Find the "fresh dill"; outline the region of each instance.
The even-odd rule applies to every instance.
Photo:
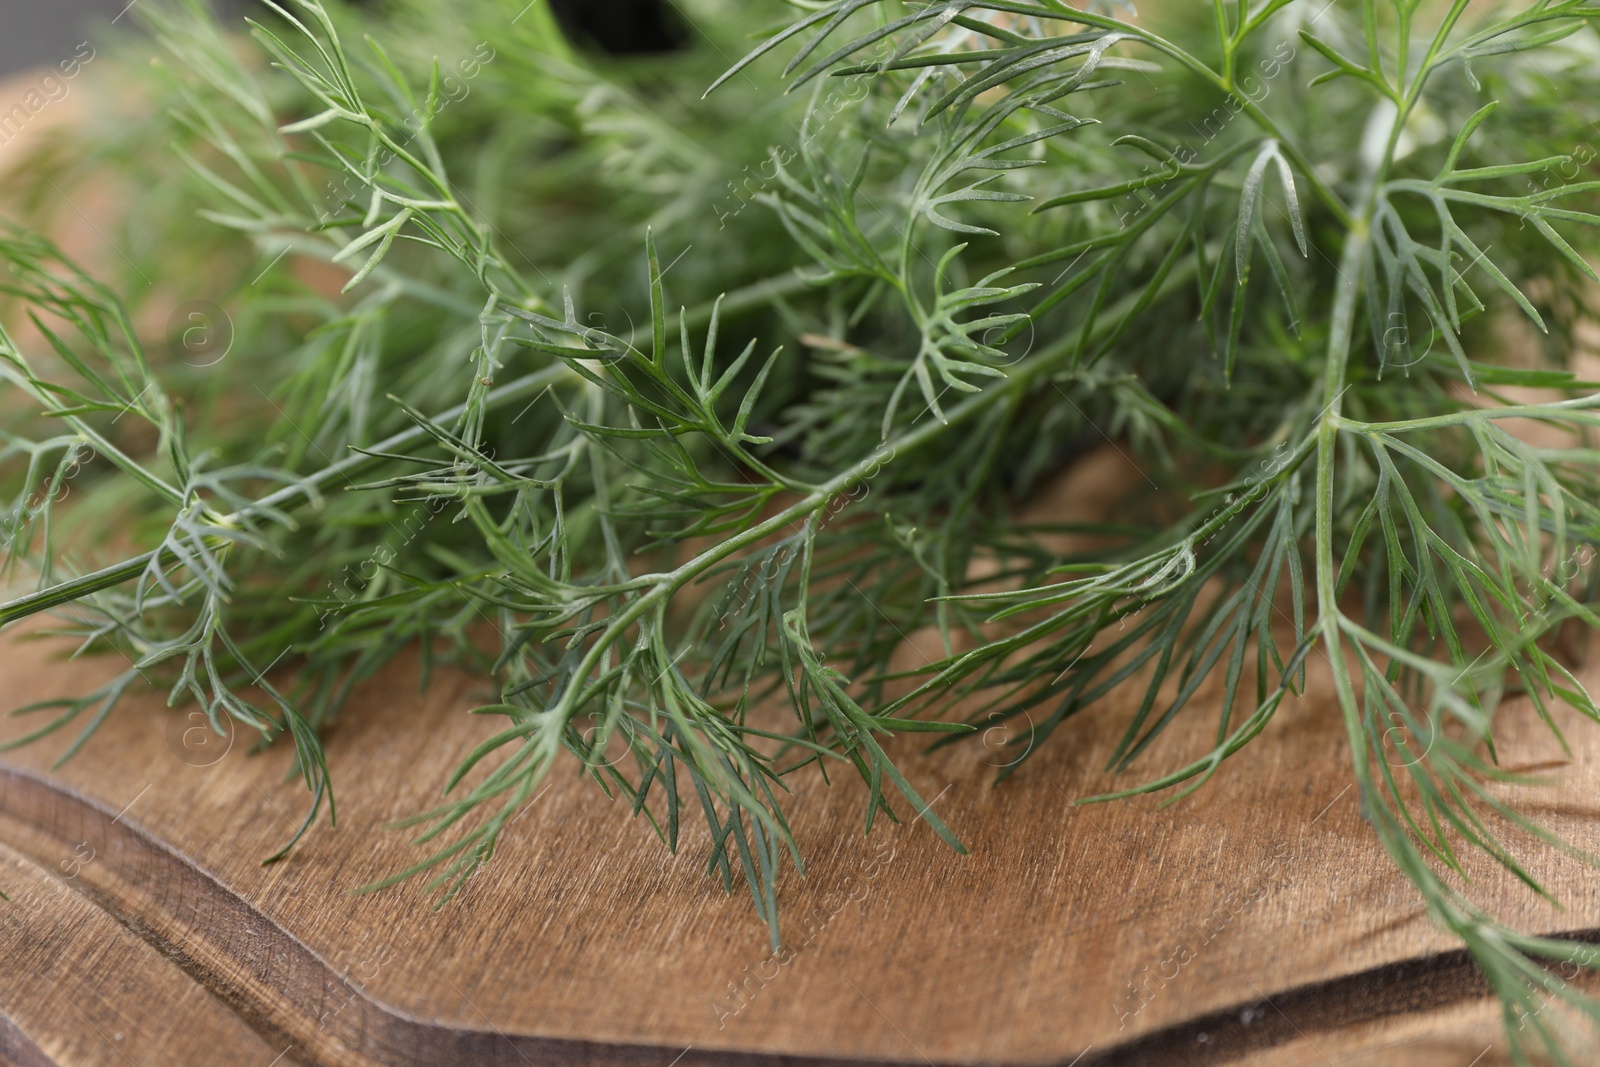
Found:
[[[1557,736],[1555,704],[1600,717],[1556,639],[1599,622],[1600,394],[1579,376],[1574,331],[1595,315],[1599,7],[1588,1],[1254,0],[1155,8],[1017,0],[763,5],[687,3],[693,38],[681,52],[622,64],[573,50],[542,6],[492,0],[397,4],[385,24],[311,0],[282,0],[251,32],[270,65],[248,60],[196,3],[140,5],[169,56],[148,91],[175,115],[131,122],[36,163],[42,176],[101,168],[154,177],[126,231],[130,269],[202,287],[233,308],[228,358],[201,369],[148,348],[134,285],[97,282],[23,229],[0,239],[10,298],[33,314],[30,341],[0,335],[6,381],[7,578],[31,574],[36,590],[0,607],[0,625],[66,606],[82,641],[125,650],[134,666],[98,691],[31,709],[48,717],[19,743],[80,723],[73,752],[142,678],[269,738],[289,733],[313,801],[303,834],[334,797],[318,734],[355,686],[405,649],[449,656],[493,682],[505,727],[467,756],[439,807],[414,817],[422,859],[379,885],[422,874],[445,898],[465,883],[554,766],[579,765],[677,848],[681,819],[697,810],[712,832],[706,868],[730,890],[741,880],[778,943],[780,867],[804,868],[784,810],[785,775],[810,764],[851,764],[868,789],[866,823],[911,812],[960,849],[881,744],[902,731],[955,735],[1034,709],[1043,741],[1113,688],[1142,694],[1111,763],[1126,770],[1179,714],[1216,714],[1215,749],[1120,795],[1198,786],[1260,734],[1318,655],[1329,662],[1364,814],[1437,923],[1462,940],[1503,1002],[1514,1053],[1562,1051],[1538,1003],[1555,995],[1600,1023],[1600,1009],[1543,963],[1600,967],[1600,949],[1508,929],[1451,886],[1463,850],[1481,850],[1542,893],[1504,839],[1508,829],[1570,848],[1500,798],[1494,711],[1509,693],[1526,697]],[[1035,485],[1101,433],[1126,441],[1179,517],[1098,526],[1104,547],[1064,557],[1013,514]],[[110,548],[62,545],[62,530],[95,509],[131,517],[138,550],[98,567],[74,562]],[[944,655],[908,681],[889,667],[902,635],[933,627]],[[1509,353],[1491,327],[1518,314],[1544,343]],[[337,272],[341,294],[307,283],[296,264]],[[82,498],[56,515],[61,487],[83,482]],[[787,730],[757,712],[791,708]]]

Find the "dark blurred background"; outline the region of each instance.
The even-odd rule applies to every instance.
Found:
[[[115,31],[138,32],[134,9],[142,0],[19,0],[4,0],[3,28],[0,32],[0,77],[70,56],[78,42]],[[667,51],[683,42],[683,29],[662,0],[551,0],[558,18],[575,41],[618,55]],[[238,14],[255,6],[255,0],[212,0],[219,11]]]
[[[131,10],[140,0],[60,0],[59,0],[5,0],[4,26],[0,31],[0,78],[30,67],[56,62],[72,55],[76,45],[89,38],[91,31],[98,37],[106,28],[135,30],[138,26]],[[218,0],[218,8],[238,12],[245,8],[247,0]]]

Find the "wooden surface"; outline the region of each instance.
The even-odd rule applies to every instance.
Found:
[[[417,884],[362,897],[350,891],[419,857],[386,823],[428,807],[448,772],[494,725],[463,712],[489,695],[473,679],[445,674],[420,696],[414,666],[399,666],[367,690],[327,736],[341,814],[337,830],[320,823],[286,863],[260,866],[300,820],[308,797],[286,779],[287,747],[256,755],[184,732],[195,724],[150,693],[116,713],[84,753],[51,772],[66,736],[6,756],[0,768],[0,890],[0,1060],[26,1064],[731,1064],[735,1063],[1404,1064],[1475,1067],[1504,1062],[1496,1014],[1459,949],[1431,928],[1417,899],[1379,851],[1348,790],[1347,747],[1326,693],[1327,663],[1313,657],[1310,696],[1286,705],[1265,733],[1193,798],[1171,808],[1148,799],[1078,809],[1069,802],[1109,784],[1101,769],[1129,709],[1113,699],[1056,735],[1019,774],[995,788],[1000,737],[925,754],[912,737],[893,743],[909,777],[972,850],[958,857],[921,824],[881,827],[862,839],[860,785],[799,776],[790,808],[810,873],[784,876],[779,892],[792,951],[776,960],[745,896],[726,897],[703,873],[707,835],[690,831],[676,859],[588,781],[560,772],[511,828],[498,855],[459,902],[435,911]],[[1504,722],[1503,764],[1557,771],[1558,786],[1523,792],[1522,804],[1580,843],[1595,843],[1600,730],[1569,725],[1577,760],[1565,765],[1526,707],[1509,705]],[[1511,920],[1548,933],[1600,928],[1594,873],[1539,846],[1521,851],[1567,907],[1559,911],[1487,867],[1470,893]],[[88,689],[121,661],[49,662],[47,643],[0,644],[0,690],[8,704]],[[1198,713],[1173,728],[1136,773],[1149,774],[1209,745],[1213,720]],[[1114,455],[1084,462],[1056,491],[1072,499],[1121,478]]]

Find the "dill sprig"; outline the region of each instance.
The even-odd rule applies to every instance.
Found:
[[[377,885],[421,875],[446,899],[484,862],[551,769],[569,761],[677,846],[685,801],[711,830],[707,870],[730,889],[741,879],[778,944],[780,868],[803,863],[783,809],[787,774],[848,762],[867,785],[866,825],[909,812],[961,847],[884,751],[881,737],[910,731],[947,735],[1043,708],[1033,747],[1113,688],[1141,694],[1110,765],[1126,770],[1202,692],[1219,692],[1215,747],[1183,767],[1106,797],[1198,787],[1261,732],[1318,656],[1329,663],[1364,814],[1435,920],[1464,941],[1502,1001],[1514,1054],[1563,1052],[1541,1002],[1556,995],[1600,1023],[1600,1010],[1546,964],[1600,966],[1594,947],[1510,930],[1455,887],[1463,851],[1480,850],[1543,894],[1507,837],[1578,851],[1503,801],[1494,712],[1509,693],[1526,697],[1559,741],[1555,705],[1600,717],[1556,639],[1568,625],[1595,627],[1599,394],[1577,374],[1573,328],[1593,314],[1597,7],[1582,0],[1498,4],[1218,0],[1140,19],[1120,8],[1039,0],[807,4],[775,32],[741,7],[688,5],[699,39],[682,53],[629,66],[573,52],[541,6],[462,0],[449,15],[405,5],[355,49],[360,13],[289,0],[252,29],[272,68],[242,62],[197,4],[145,5],[172,62],[160,90],[176,117],[136,123],[54,166],[171,173],[145,146],[163,121],[188,173],[180,195],[152,189],[132,237],[134,271],[173,269],[172,236],[205,246],[237,281],[207,290],[235,306],[232,355],[203,372],[149,354],[130,305],[26,232],[0,239],[13,300],[32,309],[40,352],[0,336],[1,371],[26,403],[0,457],[14,472],[7,575],[34,570],[38,590],[0,607],[0,624],[69,606],[72,633],[128,654],[131,668],[96,693],[60,702],[25,742],[83,720],[74,752],[141,677],[270,738],[289,732],[313,803],[299,839],[333,795],[317,734],[356,685],[405,648],[458,660],[493,682],[504,727],[466,757],[438,807],[410,819],[425,858]],[[1116,522],[1087,527],[1104,547],[1063,557],[1011,512],[1036,483],[1092,441],[1114,435],[1136,451],[1153,487]],[[57,528],[98,513],[132,515],[142,552],[80,570]],[[907,677],[889,665],[905,634],[933,627],[943,656]],[[1535,353],[1506,353],[1490,327],[1520,314],[1548,340]],[[338,269],[341,295],[300,284],[283,258]],[[56,498],[87,469],[83,498],[57,517]],[[780,79],[761,60],[789,51]]]

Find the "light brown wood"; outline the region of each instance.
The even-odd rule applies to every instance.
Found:
[[[236,1015],[262,1049],[313,1064],[713,1063],[845,1061],[911,1063],[1400,1063],[1484,1066],[1505,1061],[1497,1016],[1463,954],[1429,924],[1417,899],[1383,856],[1351,798],[1343,729],[1327,698],[1327,662],[1312,660],[1310,695],[1286,705],[1252,750],[1175,808],[1147,799],[1081,808],[1069,802],[1111,784],[1101,769],[1130,709],[1114,698],[1062,730],[1013,779],[994,787],[994,767],[1012,756],[980,741],[928,753],[911,737],[893,744],[910,778],[973,851],[961,858],[917,822],[860,835],[863,791],[855,782],[798,776],[790,808],[810,873],[780,883],[790,951],[776,960],[745,896],[726,897],[703,873],[707,835],[689,830],[679,857],[667,856],[644,824],[571,773],[557,774],[511,829],[499,854],[459,902],[436,911],[416,884],[362,897],[350,891],[419,857],[386,823],[429,806],[450,769],[494,724],[463,713],[487,695],[477,680],[447,673],[419,694],[415,666],[403,663],[367,688],[327,736],[341,819],[318,826],[286,863],[259,865],[295,828],[308,797],[284,777],[289,753],[185,748],[186,717],[148,694],[118,711],[81,755],[50,771],[66,736],[8,755],[0,772],[0,878],[14,902],[0,907],[59,953],[90,951],[63,932],[93,921],[117,934],[94,942],[104,970],[174,1020],[173,1038],[220,1028],[218,1009]],[[1568,766],[1525,706],[1509,705],[1501,725],[1503,764],[1556,770],[1558,785],[1522,790],[1521,803],[1574,841],[1593,843],[1599,813],[1600,729],[1569,723],[1576,759]],[[1510,920],[1549,933],[1600,929],[1594,871],[1540,846],[1521,852],[1567,907],[1561,912],[1482,863],[1470,894]],[[119,662],[47,663],[44,644],[8,644],[0,655],[0,690],[11,703],[86,689]],[[68,1039],[74,1022],[12,1007],[45,958],[7,952],[0,1008],[50,1063],[99,1063]],[[1141,765],[1145,775],[1210,746],[1215,726],[1201,699]],[[1060,491],[1083,500],[1095,479],[1116,478],[1115,459],[1093,458]],[[203,1064],[174,1043],[158,1062]],[[66,875],[84,845],[94,858]],[[178,978],[207,992],[174,994]]]

